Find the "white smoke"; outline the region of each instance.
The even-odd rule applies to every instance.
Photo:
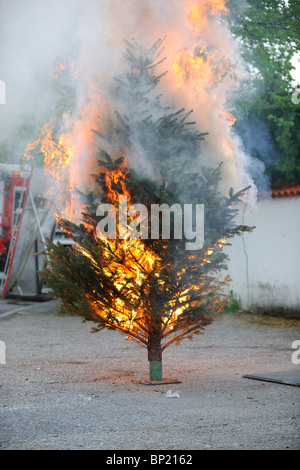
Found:
[[[76,66],[80,71],[80,78],[77,82],[77,108],[81,108],[91,82],[99,87],[104,96],[108,96],[109,90],[114,84],[114,77],[121,73],[123,65],[122,58],[125,48],[124,38],[129,40],[133,37],[147,48],[166,35],[165,52],[168,58],[161,71],[168,69],[169,73],[160,85],[166,101],[180,108],[194,109],[194,118],[200,131],[209,133],[203,145],[200,164],[215,166],[223,160],[224,192],[231,186],[238,190],[250,184],[252,189],[248,197],[254,202],[256,195],[256,188],[248,172],[250,157],[244,153],[241,143],[219,113],[237,90],[244,73],[237,42],[232,36],[227,26],[217,17],[212,17],[202,36],[196,37],[187,19],[187,7],[191,2],[183,0],[87,0],[26,0],[0,0],[0,79],[5,81],[7,90],[7,104],[0,107],[0,144],[15,142],[9,148],[18,153],[7,156],[12,162],[20,159],[28,141],[35,139],[44,124],[56,110],[61,96],[58,90],[53,88],[53,67],[58,58],[66,58],[71,53],[76,59]],[[189,87],[175,88],[173,66],[176,57],[182,50],[192,53],[199,43],[217,52],[217,61],[231,62],[232,70],[214,86],[197,97],[194,90],[195,83],[191,81]],[[231,152],[224,151],[224,140],[230,142]],[[110,103],[112,110],[118,103]]]

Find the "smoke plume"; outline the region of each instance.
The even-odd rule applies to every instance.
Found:
[[[93,151],[89,146],[87,126],[93,121],[94,126],[118,109],[118,102],[113,102],[111,91],[115,86],[114,77],[120,75],[124,69],[123,54],[126,48],[125,40],[133,38],[149,49],[159,38],[164,38],[162,57],[166,57],[158,72],[168,71],[159,85],[166,105],[193,111],[193,117],[200,131],[210,133],[204,140],[198,165],[216,166],[223,161],[223,189],[226,193],[231,186],[237,190],[249,185],[251,189],[248,193],[249,202],[254,203],[257,191],[250,173],[253,163],[231,126],[235,111],[227,108],[233,95],[238,92],[239,84],[246,76],[239,52],[239,44],[233,37],[226,23],[226,1],[202,0],[123,0],[54,0],[41,2],[37,0],[1,0],[0,39],[0,79],[5,81],[7,89],[7,105],[0,107],[0,145],[5,145],[10,152],[9,161],[21,160],[28,143],[36,139],[44,125],[55,115],[60,114],[59,123],[67,144],[76,136],[73,152],[81,160],[90,159]],[[68,96],[69,109],[61,109],[62,98],[66,92],[64,84],[72,90],[72,107]],[[63,74],[58,73],[59,68],[64,71],[69,67],[68,83],[63,83]],[[86,117],[86,125],[76,126],[78,118]],[[79,172],[83,178],[82,167]]]

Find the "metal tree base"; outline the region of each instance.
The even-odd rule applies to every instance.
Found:
[[[140,379],[136,381],[140,384],[149,385],[159,385],[172,384],[181,383],[181,382],[175,379],[163,379],[162,376],[162,362],[160,361],[149,361],[149,369],[150,379]]]
[[[161,381],[162,379],[162,362],[160,361],[149,361],[149,367],[150,381]]]

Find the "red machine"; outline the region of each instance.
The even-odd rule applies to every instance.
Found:
[[[54,243],[59,242],[64,245],[69,245],[73,242],[56,226],[55,207],[49,192],[48,181],[42,168],[28,166],[8,164],[0,164],[0,298],[21,298],[27,300],[49,300],[48,291],[38,273],[43,270],[46,264],[43,253],[44,243],[47,238],[51,239]]]
[[[32,169],[28,166],[23,167],[18,165],[2,164],[0,166],[0,263],[1,293],[3,298],[5,296],[6,288],[13,259],[24,210],[29,190],[30,182],[32,174]]]

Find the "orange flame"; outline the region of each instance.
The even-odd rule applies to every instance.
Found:
[[[44,173],[50,177],[52,184],[49,190],[48,199],[54,199],[57,206],[57,217],[63,217],[76,223],[80,220],[82,209],[82,205],[78,196],[76,190],[87,186],[91,184],[91,174],[93,170],[93,165],[95,149],[93,145],[93,140],[94,136],[93,129],[99,129],[99,110],[105,106],[100,95],[94,91],[89,97],[89,101],[82,110],[78,119],[71,127],[71,130],[60,134],[58,130],[61,126],[53,118],[46,124],[45,124],[37,140],[27,145],[23,158],[26,160],[34,158],[34,153],[36,152],[43,157],[43,163]]]
[[[209,42],[211,21],[214,21],[223,15],[227,15],[230,12],[226,6],[228,0],[204,0],[196,2],[188,2],[188,21],[194,33],[201,41],[201,45],[192,51],[184,50],[178,54],[173,64],[174,77],[176,88],[182,88],[189,95],[193,93],[194,98],[199,98],[201,103],[206,106],[208,101],[215,100],[215,87],[235,68],[230,60],[226,59],[221,55],[219,50],[212,46]],[[220,140],[220,149],[228,158],[233,158],[234,154],[234,145],[231,138],[229,130],[235,124],[236,119],[233,115],[223,108],[218,110],[223,123],[224,132]]]
[[[229,124],[231,128],[235,123],[237,120],[232,114],[223,109],[221,109],[220,112],[221,117],[224,118]]]
[[[211,50],[211,46],[207,46],[204,42],[205,35],[201,35],[202,45],[191,52],[185,50],[180,52],[174,62],[173,67],[177,87],[183,87],[185,83],[194,84],[195,91],[200,95],[215,84],[221,81],[224,76],[231,70],[232,64],[221,59],[217,55],[217,50]],[[196,36],[205,31],[209,26],[209,22],[211,17],[229,13],[229,11],[225,5],[228,1],[218,0],[203,0],[190,7],[188,13],[188,21]]]
[[[199,35],[208,25],[209,19],[212,15],[228,14],[230,12],[226,6],[227,0],[202,0],[191,7],[189,12],[188,19],[195,33],[195,34]]]
[[[207,54],[203,50],[196,53],[190,54],[185,51],[179,54],[173,65],[173,69],[177,78],[177,87],[183,86],[186,81],[190,80],[195,83],[195,88],[199,95],[206,90],[210,88],[221,80],[230,67],[230,64],[216,64],[215,59],[215,53]]]

